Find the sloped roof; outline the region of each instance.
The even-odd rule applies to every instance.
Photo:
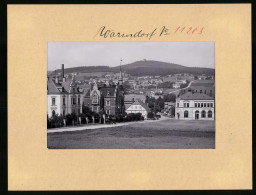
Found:
[[[58,89],[54,81],[50,78],[47,80],[47,93],[50,94],[61,94],[61,93]]]
[[[90,97],[90,95],[91,89],[89,90],[85,93],[85,97]]]
[[[56,83],[54,80],[54,79],[49,78],[47,81],[47,93],[50,94],[64,94],[69,93],[70,89],[70,85],[72,81],[73,80],[68,80],[64,82],[60,83]],[[74,93],[78,93],[81,94],[82,92],[80,88],[78,88],[78,90]],[[62,91],[61,91],[57,88],[60,88],[64,90]]]
[[[139,105],[143,107],[146,111],[149,111],[150,110],[148,106],[143,102],[141,100],[137,100],[132,104],[130,105]]]
[[[65,91],[69,92],[70,88],[70,84],[72,81],[73,80],[68,80],[62,83],[63,88],[64,86]]]
[[[209,96],[210,95],[207,95],[203,93],[196,93],[188,92],[186,93],[181,95],[178,97],[182,100],[214,100],[214,98]]]
[[[102,87],[98,89],[100,90],[102,95],[105,97],[107,97],[108,92],[109,94],[109,96],[114,96],[115,92],[115,88],[116,90],[115,86],[111,86],[107,87]]]
[[[126,94],[124,97],[124,101],[133,101],[133,99],[134,97],[134,100],[138,100],[139,99],[144,102],[145,102],[146,98],[145,95],[139,94]]]

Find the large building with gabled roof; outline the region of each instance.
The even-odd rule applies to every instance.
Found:
[[[74,74],[72,78],[72,79],[67,80],[64,76],[64,63],[62,66],[62,73],[61,77],[55,76],[54,78],[48,77],[47,80],[47,111],[48,117],[51,117],[53,114],[64,115],[73,113],[78,114],[82,112],[82,104],[83,90],[76,85],[74,78]]]
[[[214,98],[208,95],[203,93],[188,92],[176,97],[175,117],[176,119],[195,120],[214,120],[215,118],[215,105]]]
[[[120,65],[120,70],[118,82],[116,85],[112,85],[107,81],[105,82],[107,83],[102,86],[98,86],[96,82],[93,84],[93,88],[87,91],[87,92],[84,97],[84,105],[88,107],[93,111],[97,112],[97,113],[101,111],[106,112],[106,114],[115,116],[120,114],[124,114],[125,110],[124,101],[124,96],[123,79],[121,67]]]

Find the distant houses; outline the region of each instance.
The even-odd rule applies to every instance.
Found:
[[[214,120],[214,108],[215,86],[214,76],[207,76],[203,74],[197,77],[198,80],[194,80],[194,75],[186,73],[182,74],[174,74],[167,76],[142,76],[138,77],[125,74],[120,69],[120,73],[106,73],[102,72],[90,77],[91,73],[70,73],[64,74],[64,64],[61,71],[52,76],[48,75],[47,86],[47,100],[48,102],[47,111],[49,118],[54,114],[65,115],[73,113],[78,114],[82,113],[82,105],[89,107],[91,111],[98,112],[105,111],[106,114],[115,116],[120,114],[129,113],[141,113],[146,120],[149,109],[146,103],[146,96],[155,100],[164,101],[164,95],[171,93],[177,94],[176,102],[164,102],[164,110],[163,107],[163,101],[161,104],[161,111],[168,116],[178,119],[191,119]],[[186,87],[188,82],[193,80],[190,87]],[[151,108],[153,106],[149,104]]]

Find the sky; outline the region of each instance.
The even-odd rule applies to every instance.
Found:
[[[126,64],[146,59],[147,60],[152,60],[177,64],[189,67],[196,67],[215,68],[214,59],[214,42],[48,42],[48,70],[50,71],[61,68],[61,64],[65,64],[65,68],[84,66],[96,66],[101,65],[113,67],[114,66],[119,66],[121,57],[123,59],[122,64]]]

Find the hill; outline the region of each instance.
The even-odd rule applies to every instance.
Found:
[[[121,66],[122,70],[129,74],[133,76],[155,75],[159,75],[163,76],[171,74],[184,73],[200,74],[204,74],[213,75],[215,71],[214,69],[208,68],[188,67],[172,63],[163,62],[150,60],[148,61],[144,60],[142,61],[138,61],[128,64],[123,65]],[[114,67],[104,66],[80,66],[82,67],[66,68],[65,70],[65,74],[69,73],[78,72],[86,73],[101,72],[111,72],[115,73],[119,72],[120,68],[119,66]],[[56,72],[57,74],[61,72],[59,68]],[[55,74],[54,70],[51,75]]]

